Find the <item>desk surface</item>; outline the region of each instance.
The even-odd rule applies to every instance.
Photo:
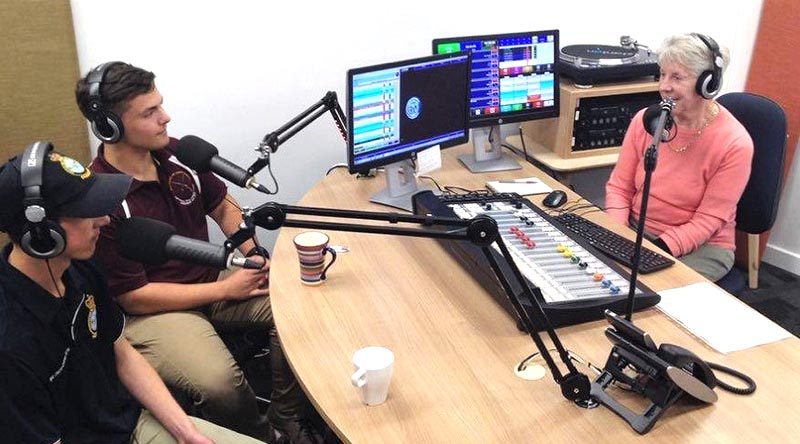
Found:
[[[329,232],[332,244],[348,247],[328,273],[328,281],[317,288],[300,285],[298,265],[292,239],[299,229],[283,228],[276,244],[271,267],[272,307],[285,352],[306,393],[331,427],[346,442],[362,443],[477,442],[580,442],[589,439],[595,442],[632,441],[640,436],[604,406],[586,411],[563,399],[550,374],[538,382],[518,379],[511,370],[519,361],[537,350],[529,337],[518,331],[510,315],[434,240],[369,234]],[[800,436],[795,403],[800,396],[796,374],[800,364],[800,342],[796,337],[724,356],[712,350],[658,311],[651,308],[634,316],[634,321],[658,342],[668,342],[687,347],[704,359],[731,366],[752,376],[758,383],[756,394],[745,397],[718,390],[720,400],[712,406],[697,406],[683,400],[671,408],[648,435],[648,439],[663,442],[741,442],[752,441],[789,442]],[[387,403],[374,407],[363,406],[349,380],[352,352],[367,345],[385,345],[396,354],[395,370]],[[299,203],[305,205],[385,211],[384,207],[367,203],[370,195],[384,186],[384,179],[357,180],[339,168],[314,187]],[[444,150],[443,168],[431,174],[442,184],[482,189],[486,180],[539,176],[556,188],[561,186],[528,164],[521,171],[481,174],[469,174],[454,157],[472,147]],[[557,330],[565,347],[602,368],[611,346],[603,334],[606,322],[598,321]],[[657,291],[704,280],[680,263],[667,270],[642,277],[643,282]],[[609,221],[599,211],[588,216],[601,224]]]

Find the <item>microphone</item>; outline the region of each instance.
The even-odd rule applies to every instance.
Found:
[[[647,132],[652,136],[656,130],[659,118],[666,112],[666,118],[662,134],[661,141],[669,141],[670,131],[674,124],[671,113],[674,108],[675,104],[671,98],[667,98],[658,104],[654,104],[647,108],[643,116],[643,124]]]
[[[218,149],[210,143],[196,136],[188,135],[180,139],[176,146],[175,155],[178,160],[182,163],[196,171],[201,173],[210,171],[240,187],[247,188],[253,188],[264,193],[268,193],[267,188],[262,185],[257,183],[253,177],[247,171],[226,159],[219,156]]]
[[[249,269],[260,269],[261,265],[254,261],[240,257],[235,257],[233,253],[226,253],[225,247],[175,234],[175,228],[169,224],[156,220],[144,217],[131,217],[120,222],[116,229],[116,242],[117,250],[121,256],[148,265],[161,265],[171,259],[179,260],[220,269],[225,269],[232,266]]]

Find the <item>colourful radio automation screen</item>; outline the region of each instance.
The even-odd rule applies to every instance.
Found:
[[[423,58],[351,70],[348,73],[348,85],[349,153],[348,159],[351,172],[361,171],[412,157],[414,153],[438,144],[452,145],[466,142],[468,135],[468,120],[467,101],[469,86],[469,53],[457,53]]]
[[[471,126],[480,126],[558,116],[558,82],[557,61],[559,48],[557,30],[535,32],[438,39],[433,41],[434,54],[468,51],[472,53],[470,100],[469,107]]]

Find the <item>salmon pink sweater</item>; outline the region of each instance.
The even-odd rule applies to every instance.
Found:
[[[676,137],[669,144],[662,142],[659,149],[657,165],[652,177],[645,229],[665,242],[674,256],[679,257],[692,252],[705,244],[735,250],[734,236],[736,207],[749,178],[754,145],[746,130],[721,104],[718,116],[695,138],[695,131],[679,128]],[[636,221],[639,217],[644,176],[643,155],[653,137],[645,131],[642,122],[643,110],[635,115],[627,131],[618,161],[606,185],[606,213],[618,222],[628,225],[629,217]],[[688,148],[681,152],[674,152],[688,144]]]

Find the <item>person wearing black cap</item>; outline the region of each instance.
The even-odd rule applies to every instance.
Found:
[[[0,253],[0,441],[19,443],[126,443],[130,442],[175,443],[237,443],[257,441],[207,422],[186,416],[154,370],[122,335],[124,319],[120,310],[108,294],[104,277],[91,260],[101,228],[109,223],[108,214],[122,201],[131,183],[130,176],[94,174],[74,159],[55,151],[47,141],[30,144],[23,154],[0,166],[0,230],[9,234],[11,241]]]

